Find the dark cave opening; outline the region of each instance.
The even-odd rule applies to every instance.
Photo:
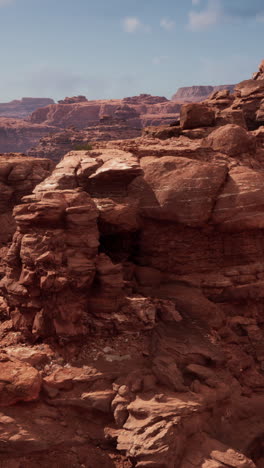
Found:
[[[124,232],[101,234],[100,239],[99,253],[104,253],[110,257],[113,263],[118,263],[128,261],[134,262],[134,258],[138,256],[139,248],[139,231],[135,231],[133,232]]]

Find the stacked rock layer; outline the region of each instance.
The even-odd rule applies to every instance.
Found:
[[[221,90],[205,102],[182,106],[180,125],[147,130],[140,138],[97,143],[93,149],[68,152],[52,172],[49,163],[36,159],[39,180],[32,176],[23,176],[23,183],[29,178],[31,187],[13,187],[13,181],[21,171],[20,158],[4,180],[3,207],[12,190],[18,190],[13,215],[17,226],[11,243],[8,238],[3,240],[0,322],[0,401],[1,461],[3,468],[63,467],[186,468],[263,467],[264,399],[264,145],[264,132],[260,118],[264,87],[262,79],[253,79],[238,85],[235,96]]]

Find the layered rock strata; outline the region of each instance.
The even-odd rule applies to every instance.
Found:
[[[33,112],[30,119],[31,123],[35,123],[49,125],[61,128],[66,128],[72,125],[79,129],[88,127],[98,125],[103,116],[120,119],[125,119],[129,127],[140,129],[147,125],[160,125],[163,121],[168,122],[174,121],[178,114],[181,106],[163,97],[158,97],[145,94],[139,96],[128,98],[121,100],[103,100],[91,101],[68,99],[57,104],[48,106]]]
[[[0,117],[5,117],[17,119],[17,118],[24,119],[28,117],[37,109],[54,103],[53,99],[47,98],[38,98],[26,97],[19,100],[14,100],[10,102],[4,103],[0,103]]]
[[[46,125],[32,124],[26,120],[6,118],[0,117],[0,153],[11,152],[25,152],[37,144],[42,137],[49,135],[49,136],[57,130],[56,128]]]
[[[92,147],[95,141],[106,141],[135,138],[141,135],[141,129],[131,127],[127,124],[125,119],[118,118],[102,117],[98,125],[82,130],[71,128],[59,131],[47,136],[42,137],[36,146],[27,151],[27,154],[34,157],[44,157],[49,158],[56,162],[59,162],[65,154],[72,150],[84,150]]]
[[[17,204],[19,204],[23,196],[31,193],[35,186],[49,175],[53,166],[52,161],[45,159],[37,160],[34,158],[19,154],[14,154],[13,153],[0,155],[0,183],[1,187],[0,200],[0,222],[1,226],[0,237],[0,246],[11,240],[15,230],[15,223],[12,214],[13,207]]]
[[[95,143],[93,149],[68,153],[47,178],[39,183],[14,209],[17,230],[4,260],[5,270],[1,281],[0,328],[2,379],[0,383],[1,462],[4,467],[60,466],[121,468],[262,468],[264,459],[263,442],[264,386],[263,309],[264,247],[263,184],[264,152],[262,127],[250,132],[245,126],[248,116],[243,107],[239,108],[240,124],[233,122],[232,96],[225,92],[184,111],[174,133],[161,140],[154,132],[135,139]],[[225,109],[227,121],[217,119]],[[254,112],[251,122],[254,127],[257,118]]]

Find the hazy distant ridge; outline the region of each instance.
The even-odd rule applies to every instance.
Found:
[[[196,102],[201,101],[207,98],[211,94],[215,91],[226,89],[230,90],[232,93],[236,85],[223,85],[213,86],[207,85],[209,86],[200,86],[182,87],[178,89],[176,93],[172,96],[172,100],[175,101],[193,101],[191,102],[198,101]]]

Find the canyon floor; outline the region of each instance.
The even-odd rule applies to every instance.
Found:
[[[133,468],[264,468],[264,62],[253,78],[237,85],[233,93],[220,89],[203,102],[186,104],[181,107],[179,122],[144,128],[141,136],[115,140],[94,141],[89,149],[74,149],[60,158],[62,147],[60,140],[47,144],[49,154],[54,151],[59,161],[57,165],[46,156],[43,144],[37,157],[15,153],[1,154],[0,159],[0,460],[0,468]]]

